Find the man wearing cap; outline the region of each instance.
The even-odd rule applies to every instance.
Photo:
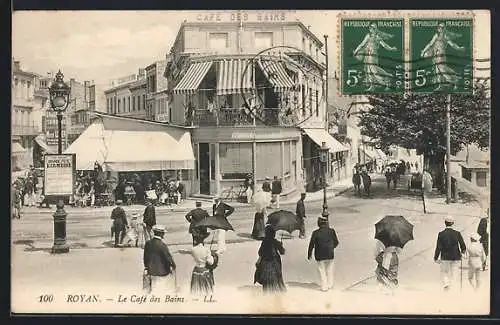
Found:
[[[308,249],[308,259],[310,261],[313,249],[315,258],[321,283],[321,291],[327,291],[333,288],[334,254],[334,249],[338,246],[339,242],[335,230],[329,226],[328,219],[321,216],[317,219],[318,229],[314,230],[311,237]]]
[[[299,234],[299,238],[304,238],[305,236],[305,221],[304,219],[306,218],[304,200],[306,196],[306,193],[301,193],[301,196],[296,205],[296,212],[297,218],[298,216],[301,221],[301,226]]]
[[[437,242],[434,257],[434,261],[440,264],[440,269],[444,290],[448,291],[452,286],[455,281],[455,276],[457,275],[462,255],[466,252],[466,246],[461,233],[453,229],[454,220],[451,216],[445,217],[445,224],[446,228],[438,234]]]
[[[489,255],[489,239],[488,224],[488,220],[489,208],[488,211],[487,216],[481,218],[479,224],[478,223],[477,233],[480,237],[479,242],[482,244],[486,257]],[[485,259],[482,266],[482,270],[485,271],[486,269],[486,259]]]
[[[152,226],[156,225],[156,219],[155,208],[154,204],[150,201],[147,201],[145,210],[143,214],[143,221],[146,226],[145,236],[145,240],[148,241],[151,237]]]
[[[223,202],[219,196],[215,196],[215,202],[213,206],[213,217],[219,217],[226,218],[234,212],[234,208]],[[226,245],[225,238],[226,230],[218,229],[217,232],[217,239],[218,247],[217,254],[220,255],[226,250]]]
[[[124,209],[121,206],[123,200],[116,200],[117,207],[112,210],[111,217],[113,221],[113,231],[115,238],[114,247],[118,247],[119,244],[121,244],[125,236],[126,227],[128,226],[128,223]]]
[[[153,238],[145,244],[143,257],[144,269],[144,273],[151,277],[151,288],[153,293],[162,294],[175,293],[176,289],[175,278],[175,274],[176,265],[171,255],[167,246],[163,240],[166,230],[163,225],[155,225],[152,230],[153,232]]]
[[[193,235],[193,245],[195,240],[195,235],[197,235],[198,233],[193,232],[195,224],[209,217],[209,215],[207,211],[201,208],[202,204],[199,200],[195,203],[197,207],[186,214],[185,218],[190,224],[188,232]],[[199,235],[206,237],[208,234],[206,227],[201,227],[203,228],[199,229]]]
[[[262,186],[262,190],[265,192],[271,192],[271,188],[270,179],[267,175],[265,178],[265,180]]]

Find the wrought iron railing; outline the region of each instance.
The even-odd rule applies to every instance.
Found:
[[[205,109],[199,110],[193,110],[187,113],[186,120],[186,124],[192,126],[246,126],[259,125],[282,126],[290,126],[295,124],[297,120],[294,116],[288,115],[279,108],[263,108],[253,111],[243,108],[221,108],[210,111]]]

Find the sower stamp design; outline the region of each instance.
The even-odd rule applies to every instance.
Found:
[[[404,19],[342,19],[341,21],[342,62],[341,66],[342,84],[342,93],[348,95],[372,93],[404,93]]]
[[[435,92],[471,93],[472,87],[473,69],[472,65],[473,53],[473,18],[467,19],[410,19],[410,49],[411,61],[410,68],[411,88],[412,92],[420,92],[424,93]]]

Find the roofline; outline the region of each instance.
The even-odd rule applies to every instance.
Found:
[[[182,22],[180,26],[176,37],[172,46],[175,44],[184,28],[192,26],[192,27],[207,26],[213,25],[214,26],[244,26],[242,27],[255,25],[259,27],[266,24],[272,25],[293,26],[298,26],[317,42],[319,45],[320,49],[323,48],[324,44],[318,37],[299,20],[294,21],[274,22],[257,22],[249,21],[241,23],[237,21],[233,22],[190,22],[186,21]]]
[[[130,86],[136,82],[141,80],[135,80],[121,84],[118,85],[103,91],[106,94],[115,91],[122,88],[130,88]]]
[[[187,130],[193,129],[193,127],[184,126],[171,124],[167,122],[161,122],[148,120],[139,118],[122,116],[115,115],[102,112],[91,112],[91,119],[102,118],[102,117],[119,119],[123,120],[127,120],[139,122],[144,122],[148,124],[161,125],[170,127],[174,127]]]

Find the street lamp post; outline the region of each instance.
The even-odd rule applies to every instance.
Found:
[[[62,154],[62,120],[64,111],[67,109],[69,102],[70,88],[63,80],[64,76],[59,69],[54,80],[49,88],[50,102],[52,109],[57,113],[58,125],[58,154]],[[53,216],[54,220],[54,243],[52,249],[52,253],[65,253],[69,252],[69,247],[66,242],[66,221],[67,215],[64,209],[64,202],[63,198],[59,198],[57,205],[57,209]]]
[[[320,148],[320,160],[323,170],[323,206],[322,217],[326,219],[329,217],[327,201],[326,190],[326,181],[327,167],[329,151],[329,148],[327,147],[325,142],[322,142],[322,144]]]

